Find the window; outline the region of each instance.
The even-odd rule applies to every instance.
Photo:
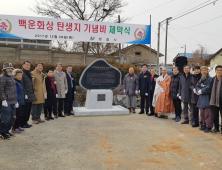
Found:
[[[21,42],[21,39],[8,38],[7,37],[7,41],[16,42]]]
[[[0,41],[6,41],[6,38],[0,38]]]
[[[141,56],[141,52],[135,52],[136,57],[137,56]]]
[[[24,39],[23,42],[34,43],[36,43],[36,40],[34,40]]]
[[[29,49],[33,49],[37,47],[34,45],[23,45],[23,48]]]
[[[49,47],[47,46],[37,46],[38,49],[49,49]]]
[[[14,46],[21,47],[21,44],[7,44],[10,46]]]
[[[51,41],[43,40],[37,40],[37,43],[44,44],[49,44],[50,42]]]

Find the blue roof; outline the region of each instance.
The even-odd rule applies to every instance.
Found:
[[[193,58],[193,53],[186,53],[186,57],[189,58]],[[178,53],[178,56],[184,56],[184,53]],[[210,55],[211,54],[203,54],[203,57],[206,57]]]

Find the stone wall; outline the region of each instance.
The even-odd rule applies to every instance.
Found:
[[[0,61],[17,62],[22,62],[26,60],[33,61],[38,61],[45,62],[43,61],[53,64],[59,62],[63,63],[65,65],[83,65],[83,55],[82,53],[70,52],[59,52],[51,50],[30,49],[23,49],[19,47],[9,46],[0,46]],[[98,56],[94,55],[89,55],[87,58],[87,65],[91,63],[95,60],[102,57]],[[109,56],[111,57],[103,57],[105,59],[110,62],[114,61],[114,57]]]

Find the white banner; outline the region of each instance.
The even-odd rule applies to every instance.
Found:
[[[7,38],[30,39],[52,40],[73,41],[98,42],[109,43],[118,43],[141,44],[150,44],[151,34],[151,29],[150,25],[141,25],[118,23],[100,22],[96,22],[77,20],[61,19],[38,17],[17,16],[9,15],[0,15],[0,38]]]

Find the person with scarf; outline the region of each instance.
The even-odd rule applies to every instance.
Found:
[[[201,76],[200,70],[200,66],[196,66],[193,68],[194,74],[195,75],[192,75],[191,79],[190,84],[189,86],[192,91],[191,96],[191,103],[192,107],[190,107],[194,110],[192,111],[193,113],[193,117],[191,118],[193,123],[192,126],[193,127],[199,127],[199,111],[198,107],[196,107],[199,96],[196,93],[195,88],[198,81],[200,80]]]
[[[45,120],[49,121],[50,120],[54,120],[54,118],[52,116],[52,110],[54,106],[55,108],[57,103],[56,101],[58,96],[56,88],[56,83],[53,79],[53,69],[49,69],[51,68],[47,69],[47,77],[45,79],[45,83],[47,94],[45,101],[44,108]]]
[[[29,128],[33,126],[29,124],[28,123],[28,122],[30,118],[31,110],[32,106],[32,102],[38,101],[34,93],[33,83],[32,79],[33,80],[30,70],[31,66],[31,63],[28,61],[24,61],[22,65],[23,76],[22,77],[23,86],[26,94],[25,97],[25,105],[22,119],[21,126],[23,128]]]
[[[14,69],[12,74],[13,74],[16,85],[17,100],[18,104],[18,108],[16,108],[16,118],[12,129],[12,133],[20,134],[20,133],[25,130],[20,127],[21,124],[24,111],[25,101],[25,91],[23,87],[23,84],[21,80],[22,80],[23,71],[19,69]]]
[[[219,125],[219,111],[222,119],[222,66],[220,65],[219,65],[215,67],[216,76],[212,79],[212,90],[210,104],[212,106],[213,116],[214,117],[213,122],[215,127],[213,131],[211,132],[215,133],[219,133],[220,132]],[[222,126],[221,128],[221,136],[222,134]]]
[[[201,126],[200,130],[204,131],[206,133],[210,133],[213,126],[213,115],[211,110],[210,101],[212,86],[212,79],[213,78],[209,77],[208,68],[207,66],[202,66],[200,70],[201,70],[201,77],[199,81],[198,81],[194,91],[199,97],[196,108],[197,107],[198,107],[200,111],[201,121]]]
[[[157,78],[156,83],[157,81],[156,85],[153,98],[153,104],[152,102],[154,109],[155,107],[155,113],[159,115],[158,116],[159,118],[163,118],[168,119],[168,115],[172,113],[171,112],[175,110],[173,105],[173,101],[170,96],[171,82],[171,77],[167,74],[167,70],[166,68],[162,68],[162,72],[161,70],[162,75]]]

